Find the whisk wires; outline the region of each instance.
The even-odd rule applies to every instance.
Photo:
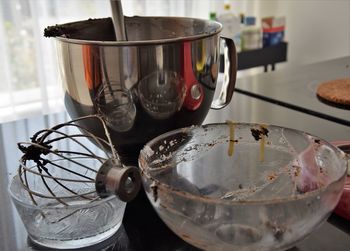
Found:
[[[41,130],[34,134],[30,142],[18,142],[18,148],[24,153],[20,161],[18,172],[20,181],[28,193],[33,204],[38,205],[38,198],[55,200],[60,205],[68,206],[70,200],[78,197],[86,201],[93,201],[100,198],[96,194],[94,187],[95,179],[98,168],[94,168],[92,164],[101,166],[107,159],[111,158],[115,161],[120,163],[119,158],[114,148],[105,122],[97,115],[88,115],[65,123],[59,124],[49,129]],[[103,127],[106,139],[97,136],[85,128],[78,124],[81,120],[97,119]],[[54,144],[57,144],[63,141],[69,141],[74,143],[78,150],[54,148]],[[83,140],[87,140],[86,139],[95,143],[103,152],[103,156],[96,153],[84,144]],[[68,128],[77,129],[82,133],[69,134],[61,131]],[[85,190],[76,189],[77,184],[86,184]],[[39,182],[41,182],[40,190],[36,188]],[[33,162],[33,166],[28,164]]]

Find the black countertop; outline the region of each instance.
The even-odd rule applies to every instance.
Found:
[[[288,68],[277,71],[244,78],[238,80],[236,86],[236,91],[257,98],[283,106],[344,125],[350,126],[350,109],[343,109],[326,104],[320,101],[316,95],[316,89],[319,84],[326,81],[342,78],[350,78],[350,56],[341,58],[293,68]]]
[[[28,250],[49,250],[36,247],[29,241],[24,227],[7,194],[8,179],[16,172],[17,164],[20,154],[16,147],[16,142],[26,140],[37,130],[68,120],[67,114],[53,114],[48,116],[40,116],[8,123],[0,124],[0,250],[5,251]],[[209,112],[205,123],[220,122],[228,119],[245,122],[261,122],[286,126],[309,132],[330,141],[350,139],[350,127],[325,120],[241,94],[235,93],[231,104],[223,110]],[[198,250],[177,237],[163,224],[149,204],[142,191],[136,200],[128,204],[124,218],[123,225],[113,237],[97,246],[82,250],[111,250],[154,251],[158,250],[165,251]],[[350,249],[350,223],[334,214],[329,220],[316,230],[306,239],[297,244],[292,250],[305,250],[309,251],[324,250],[341,251]]]

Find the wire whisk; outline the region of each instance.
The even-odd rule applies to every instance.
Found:
[[[110,195],[115,193],[122,201],[128,201],[136,195],[140,186],[140,175],[136,167],[125,167],[121,162],[111,140],[107,125],[101,117],[97,115],[89,115],[36,132],[31,138],[30,142],[19,142],[18,147],[23,153],[19,163],[18,174],[19,178],[34,205],[48,205],[58,207],[73,205],[77,203],[88,203]],[[105,138],[98,137],[78,123],[88,119],[92,123],[102,123]],[[96,147],[92,147],[91,141]]]

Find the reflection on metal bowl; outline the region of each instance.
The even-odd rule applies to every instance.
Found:
[[[185,95],[185,86],[184,81],[180,75],[175,72],[162,71],[164,72],[156,72],[152,73],[141,80],[138,85],[138,91],[141,105],[146,111],[149,115],[155,119],[165,119],[170,117],[177,111],[181,108]]]
[[[136,108],[131,93],[126,89],[118,89],[118,85],[111,82],[103,84],[102,88],[99,92],[96,99],[95,104],[97,108],[98,112],[106,122],[108,126],[117,132],[129,131],[132,127],[134,123],[136,114]]]

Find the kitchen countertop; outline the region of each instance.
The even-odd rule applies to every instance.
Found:
[[[0,124],[0,249],[4,251],[27,250],[47,250],[33,245],[28,239],[23,225],[7,193],[9,178],[16,172],[17,164],[20,154],[16,147],[16,142],[26,140],[37,130],[68,120],[67,114],[63,113],[36,117],[8,123]],[[230,105],[222,110],[216,111],[210,111],[204,123],[221,122],[229,119],[244,122],[261,122],[280,125],[306,131],[330,141],[350,139],[350,127],[303,113],[245,95],[236,92]],[[141,250],[150,251],[165,251],[198,250],[177,237],[163,224],[149,204],[142,191],[136,200],[128,204],[122,226],[114,236],[99,245],[83,250],[128,250],[137,251]],[[350,223],[333,214],[330,219],[310,235],[307,239],[303,240],[290,250],[296,251],[301,250],[313,251],[322,250],[342,251],[350,248]]]
[[[342,78],[350,78],[350,57],[344,57],[293,68],[288,68],[273,72],[246,77],[238,80],[236,86],[236,91],[244,94],[286,107],[344,125],[350,126],[350,109],[341,109],[322,102],[316,97],[316,89],[319,84],[326,81]]]

